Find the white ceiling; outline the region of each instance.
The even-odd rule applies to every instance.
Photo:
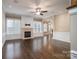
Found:
[[[30,12],[33,12],[34,11],[36,7],[40,7],[44,10],[48,10],[49,11],[42,16],[45,17],[49,17],[49,16],[61,14],[67,12],[66,8],[70,5],[70,1],[68,0],[3,0],[3,10],[8,13],[12,13],[22,15],[30,16],[34,16],[34,14]]]

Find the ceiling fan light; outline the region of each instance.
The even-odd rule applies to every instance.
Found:
[[[41,8],[36,8],[36,12],[40,12],[41,10]]]
[[[40,15],[40,12],[36,12],[36,15]]]

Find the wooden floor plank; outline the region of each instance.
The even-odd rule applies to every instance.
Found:
[[[42,37],[38,38],[24,40],[21,39],[17,40],[7,40],[4,46],[3,45],[2,54],[2,59],[70,59],[70,52],[69,54],[70,50],[70,44],[68,43],[55,40],[52,39],[48,40],[50,39],[45,39]]]

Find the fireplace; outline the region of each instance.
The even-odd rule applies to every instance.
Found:
[[[31,31],[25,31],[24,34],[24,38],[32,37],[31,36]]]
[[[33,29],[29,27],[24,27],[26,28],[22,28],[22,39],[31,39],[33,36]]]

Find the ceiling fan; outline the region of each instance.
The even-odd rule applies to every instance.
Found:
[[[39,7],[35,9],[35,12],[32,12],[36,15],[44,15],[44,13],[49,12],[47,10],[43,10]]]
[[[35,11],[31,13],[34,13],[36,15],[42,15],[43,17],[44,13],[49,12],[47,10],[43,10],[39,7],[37,7],[36,9],[35,7]],[[12,0],[15,2],[13,3],[18,3],[20,1],[16,0]],[[38,6],[40,3],[34,3]],[[38,0],[34,0],[37,2],[38,2]]]

